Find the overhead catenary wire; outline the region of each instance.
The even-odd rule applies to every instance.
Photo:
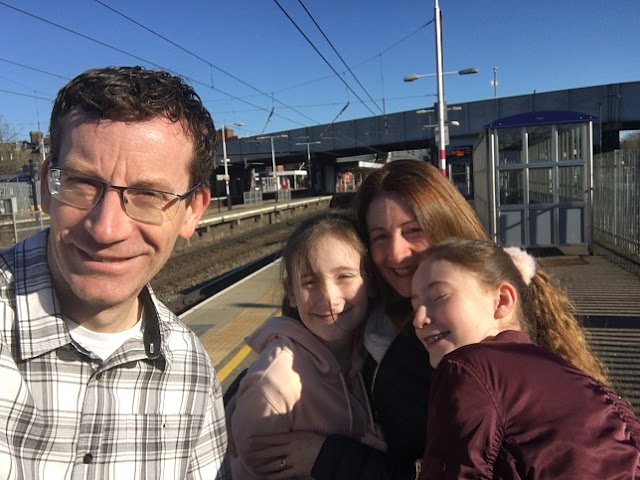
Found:
[[[356,68],[367,63],[376,59],[381,55],[389,51],[393,48],[398,45],[429,25],[435,21],[432,20],[422,25],[391,45],[373,56],[361,61],[353,67]],[[312,83],[329,79],[334,77],[334,75],[328,75],[321,77],[317,78],[303,81],[303,82],[286,87],[275,91],[275,93],[278,93],[308,85]]]
[[[34,71],[55,77],[66,81],[71,80],[71,78],[47,71],[34,67],[30,66],[3,58],[0,57],[0,61],[8,63],[17,66]]]
[[[265,131],[273,115],[274,111],[274,108],[273,105],[265,122],[265,124],[262,130],[261,135],[264,134]]]
[[[119,11],[100,0],[93,0],[97,3],[129,21],[166,42],[172,45],[191,56],[201,61],[216,70],[228,76],[264,96],[268,97],[310,121],[318,124],[321,123],[290,106],[284,103],[258,88],[224,69],[212,63],[206,59],[182,46],[174,41]]]
[[[73,34],[77,35],[106,47],[141,60],[152,65],[161,66],[133,54],[119,49],[86,35],[74,31],[12,6],[4,2],[0,1],[0,5],[10,8],[18,12],[44,22]],[[191,80],[198,84],[211,88],[232,99],[235,99],[253,108],[253,109],[271,113],[268,107],[264,107],[254,104],[247,100],[251,95],[240,98],[230,93],[217,88],[213,84],[213,76],[210,84],[204,83],[182,75],[186,79]],[[415,29],[383,50],[383,51],[375,56],[358,63],[356,67],[368,62],[397,46],[433,22],[435,20],[431,20]],[[70,77],[47,71],[21,63],[5,59],[0,59],[2,61],[41,73],[67,80]],[[329,75],[280,89],[275,91],[275,93],[281,92],[313,83],[319,81],[334,77],[334,75]],[[307,107],[306,105],[284,105],[292,111]],[[418,97],[408,96],[401,97],[391,97],[385,99],[387,100],[403,100]],[[148,30],[162,38],[163,36],[152,30],[146,27],[139,22],[131,20],[138,25]],[[340,101],[323,104],[316,104],[317,107],[335,105],[340,105]],[[192,53],[182,47],[169,39],[165,40],[175,45],[190,54]],[[121,13],[101,2],[96,2],[119,14]],[[218,68],[205,59],[201,60],[207,63],[211,69]],[[277,116],[286,120],[292,120],[278,113]],[[262,91],[253,87],[257,91],[259,95],[265,95]],[[225,71],[231,78],[239,78],[232,74]],[[304,116],[308,119],[311,118],[298,111],[297,113]],[[15,92],[5,91],[5,93],[17,94],[20,92]],[[250,112],[250,109],[242,109],[238,111]],[[356,103],[364,104],[361,98]],[[385,97],[383,94],[382,101],[384,106]],[[310,119],[313,123],[318,123],[316,120]],[[21,97],[27,94],[20,93]],[[383,109],[383,113],[386,113],[386,108]],[[197,54],[193,54],[196,58],[198,58]],[[294,122],[302,126],[302,123]],[[350,103],[354,103],[352,99]]]
[[[318,108],[332,106],[339,106],[344,105],[344,102],[327,102],[329,103],[306,104],[300,104],[294,106],[297,108]],[[386,100],[403,100],[424,99],[430,96],[435,96],[435,94],[421,94],[417,95],[406,95],[400,96],[386,97]],[[235,117],[236,113],[250,112],[255,110],[251,109],[238,109],[236,110],[218,110],[217,112],[219,115],[225,113],[233,113]],[[350,100],[351,103],[360,103],[359,101],[355,100]],[[382,98],[379,100],[382,101]]]
[[[306,7],[301,0],[297,0],[317,28],[330,46],[347,69],[351,75],[366,94],[373,104],[383,113],[383,110],[378,106],[376,101],[372,98],[368,91],[360,81],[351,68],[344,59],[327,36],[324,31]]]
[[[147,64],[179,76],[195,84],[201,85],[216,91],[222,94],[254,107],[260,110],[269,111],[266,107],[259,106],[240,97],[236,96],[221,89],[175,71],[157,63],[94,38],[90,36],[76,31],[16,7],[0,1],[1,5],[38,20],[68,32],[117,52],[135,59]],[[277,116],[288,121],[296,124],[300,126],[306,127],[307,125],[280,114],[276,113]]]
[[[362,103],[369,111],[372,115],[376,115],[370,107],[360,97],[352,88],[341,76],[339,73],[319,50],[288,13],[280,4],[277,0],[273,0],[289,20],[296,28],[299,32],[329,67],[336,75],[346,86]]]
[[[0,1],[0,5],[4,6],[25,15],[79,37],[153,66],[169,71],[171,70],[157,63],[130,52],[114,46],[83,33],[73,30],[69,28],[10,5],[3,1]],[[214,90],[231,98],[239,101],[253,108],[264,111],[269,113],[269,118],[274,115],[297,124],[304,127],[308,126],[279,114],[274,112],[274,108],[262,107],[207,83],[206,83],[174,71],[172,73],[179,75],[192,82]],[[63,75],[7,59],[0,59],[8,63],[37,72],[66,80],[70,80],[68,76]],[[34,99],[53,101],[52,99],[38,95],[36,91],[33,93],[26,93],[9,90],[1,90],[2,92]],[[379,152],[379,151],[353,139],[343,134],[339,134],[340,138],[352,140],[372,151]],[[334,122],[341,115],[349,104],[354,102],[348,102],[331,122]],[[358,99],[358,103],[365,105],[367,103],[354,92],[354,94]],[[285,105],[288,109],[300,108]],[[336,101],[335,105],[340,105]],[[215,68],[210,65],[210,68]]]
[[[54,99],[45,97],[38,96],[38,95],[34,93],[32,94],[13,91],[4,89],[0,89],[0,92],[16,95],[18,96],[22,96],[39,100],[44,100],[52,102],[54,101]]]
[[[0,92],[42,100],[47,100],[53,103],[54,99],[40,96],[32,93],[26,93],[13,91],[4,89],[0,89]],[[353,141],[356,144],[377,153],[385,153],[347,136],[341,134],[341,138]],[[36,71],[40,71],[37,68],[0,58],[0,60],[6,61],[24,68]],[[338,117],[344,112],[350,103],[349,101],[340,111],[328,125],[330,128]],[[46,72],[42,71],[42,73],[47,73],[47,74],[62,78],[68,78],[61,75],[50,72]],[[315,106],[337,105],[341,105],[341,103],[336,102],[329,104],[319,104]],[[269,113],[268,122],[273,114],[273,106],[272,109]],[[422,96],[410,96],[408,97],[399,97],[402,98],[418,98]],[[296,108],[305,107],[314,106],[312,105],[303,105]],[[219,115],[225,112],[217,111],[218,115]],[[253,105],[249,102],[244,102],[250,105]],[[286,143],[291,143],[288,139]],[[263,128],[263,130],[261,134],[265,133]],[[327,132],[328,128],[323,131]],[[261,108],[259,109],[263,110],[265,109]],[[240,110],[241,113],[244,110]]]

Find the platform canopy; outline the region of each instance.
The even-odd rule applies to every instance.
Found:
[[[550,124],[576,123],[593,121],[598,118],[582,112],[566,111],[535,111],[533,112],[527,112],[501,118],[485,125],[484,128],[488,129],[497,128],[517,127],[524,126]]]

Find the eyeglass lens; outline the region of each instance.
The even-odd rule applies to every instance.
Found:
[[[106,188],[113,188],[119,191],[122,205],[125,212],[133,219],[158,225],[172,219],[176,212],[180,197],[172,194],[150,190],[112,186],[91,177],[81,174],[52,168],[49,172],[49,185],[51,193],[54,197],[66,204],[83,209],[91,209],[99,202]]]

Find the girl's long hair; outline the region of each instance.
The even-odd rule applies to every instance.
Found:
[[[605,385],[610,385],[605,367],[589,346],[583,329],[575,316],[575,310],[568,296],[555,284],[547,273],[538,268],[528,287],[525,283],[521,273],[515,265],[510,256],[501,246],[489,241],[453,238],[432,247],[423,253],[423,259],[447,261],[468,271],[484,286],[493,287],[503,282],[509,283],[516,289],[519,301],[516,312],[516,317],[523,332],[529,335],[533,342],[555,353]]]

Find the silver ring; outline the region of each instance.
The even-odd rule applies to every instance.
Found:
[[[281,459],[280,466],[281,470],[282,470],[286,469],[287,465],[286,459],[284,457]]]

